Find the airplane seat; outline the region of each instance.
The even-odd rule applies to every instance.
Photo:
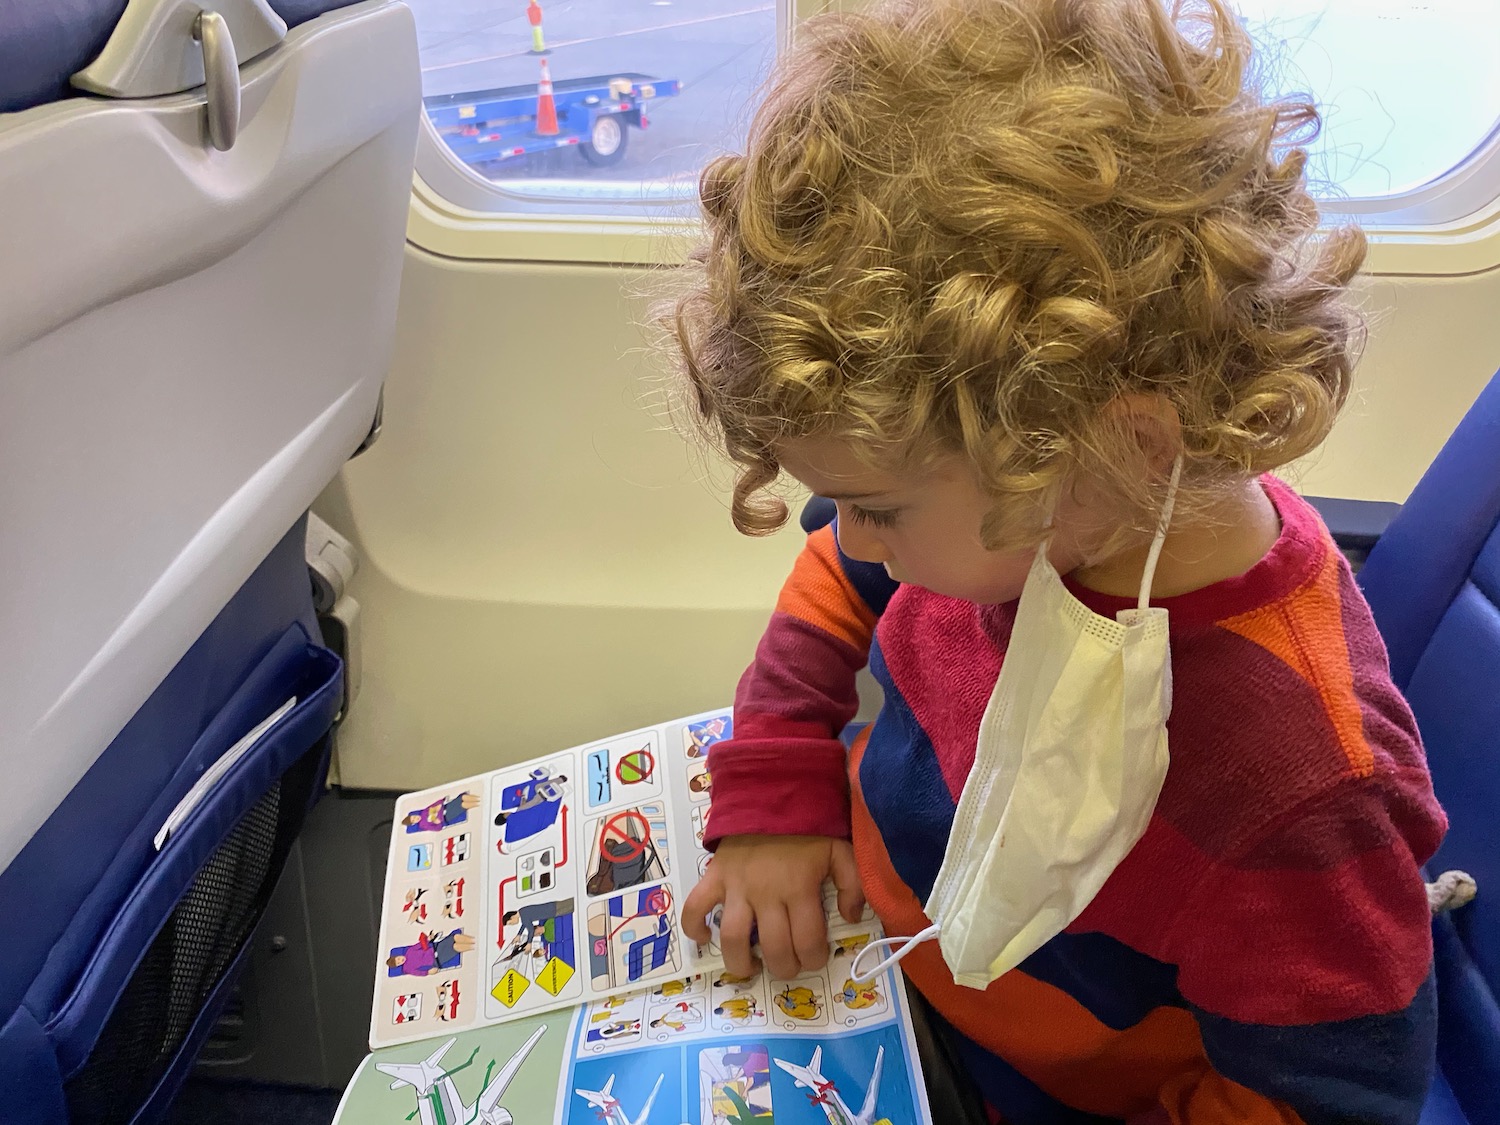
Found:
[[[0,4],[0,569],[0,725],[0,898],[12,917],[0,966],[0,1122],[143,1125],[162,1116],[224,1003],[302,820],[324,786],[332,727],[344,701],[343,665],[319,636],[305,551],[306,514],[315,497],[373,434],[392,344],[421,91],[412,13],[392,0],[20,0]]]
[[[1358,578],[1389,651],[1393,678],[1412,706],[1423,738],[1437,796],[1450,817],[1450,829],[1429,870],[1463,869],[1475,878],[1479,891],[1470,904],[1435,917],[1433,930],[1439,1019],[1438,1079],[1422,1121],[1426,1125],[1500,1122],[1500,869],[1500,625],[1500,375],[1496,373],[1372,549]]]

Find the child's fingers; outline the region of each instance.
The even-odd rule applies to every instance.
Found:
[[[749,977],[755,975],[755,966],[751,951],[751,929],[756,921],[755,913],[745,899],[736,897],[726,900],[720,923],[719,943],[726,967],[731,974],[742,977]]]
[[[802,973],[821,970],[827,964],[828,952],[826,918],[822,895],[817,890],[787,903],[793,944]]]
[[[779,979],[791,979],[800,973],[799,957],[793,943],[791,928],[786,908],[777,901],[756,910],[756,917],[761,957],[773,976]]]
[[[836,841],[833,846],[830,863],[831,874],[838,892],[838,906],[841,916],[850,923],[857,923],[862,915],[866,903],[861,888],[858,869],[851,845],[844,841]]]
[[[714,868],[711,864],[704,876],[696,885],[684,901],[680,916],[684,932],[691,940],[704,945],[710,940],[711,932],[707,919],[712,910],[723,901],[722,884]]]

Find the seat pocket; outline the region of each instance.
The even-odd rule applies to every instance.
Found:
[[[171,785],[176,805],[160,825],[150,825],[150,860],[97,940],[96,953],[45,1029],[57,1053],[70,1119],[91,1125],[123,1125],[187,1068],[225,990],[219,987],[237,964],[281,874],[287,854],[326,778],[330,731],[341,697],[342,667],[336,655],[310,642],[300,626],[291,626],[206,729]]]

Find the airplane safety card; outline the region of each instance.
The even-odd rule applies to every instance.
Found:
[[[379,1050],[364,1060],[344,1096],[333,1125],[449,1125],[456,1122],[540,1125],[738,1125],[774,1121],[779,1125],[932,1125],[902,978],[894,968],[858,987],[846,975],[862,938],[835,942],[827,970],[786,982],[731,977],[722,972],[666,979],[643,992],[611,996],[571,1011],[533,1014],[514,1021]]]
[[[732,715],[726,709],[643,729],[398,799],[389,858],[370,1039],[372,1049],[646,991],[655,983],[691,978],[724,967],[716,943],[700,946],[683,938],[676,910],[709,863],[702,844],[711,791],[707,749],[732,733]],[[875,931],[871,914],[854,926],[838,917],[832,885],[826,887],[831,939]],[[768,997],[758,996],[759,1011],[765,1013]]]

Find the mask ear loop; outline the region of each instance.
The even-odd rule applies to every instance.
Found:
[[[1048,499],[1041,529],[1045,540],[1050,540],[1053,530],[1058,508],[1062,498],[1062,491],[1065,486],[1065,482],[1058,482],[1056,489]]]
[[[1138,611],[1144,612],[1148,608],[1152,586],[1174,507],[1184,459],[1180,453],[1174,460],[1167,495],[1160,516],[1157,529],[1148,554],[1138,599]]]
[[[912,937],[883,938],[867,943],[856,956],[850,967],[850,977],[856,984],[863,985],[897,964],[919,945],[938,936],[941,928],[937,923],[933,923]],[[900,948],[867,971],[861,971],[859,967],[869,953],[885,949],[895,949],[899,944]]]
[[[1061,495],[1060,491],[1052,496],[1048,502],[1041,527],[1041,537],[1036,549],[1036,555],[1033,560],[1033,566],[1038,565],[1042,557],[1049,555],[1054,533],[1054,524]]]

